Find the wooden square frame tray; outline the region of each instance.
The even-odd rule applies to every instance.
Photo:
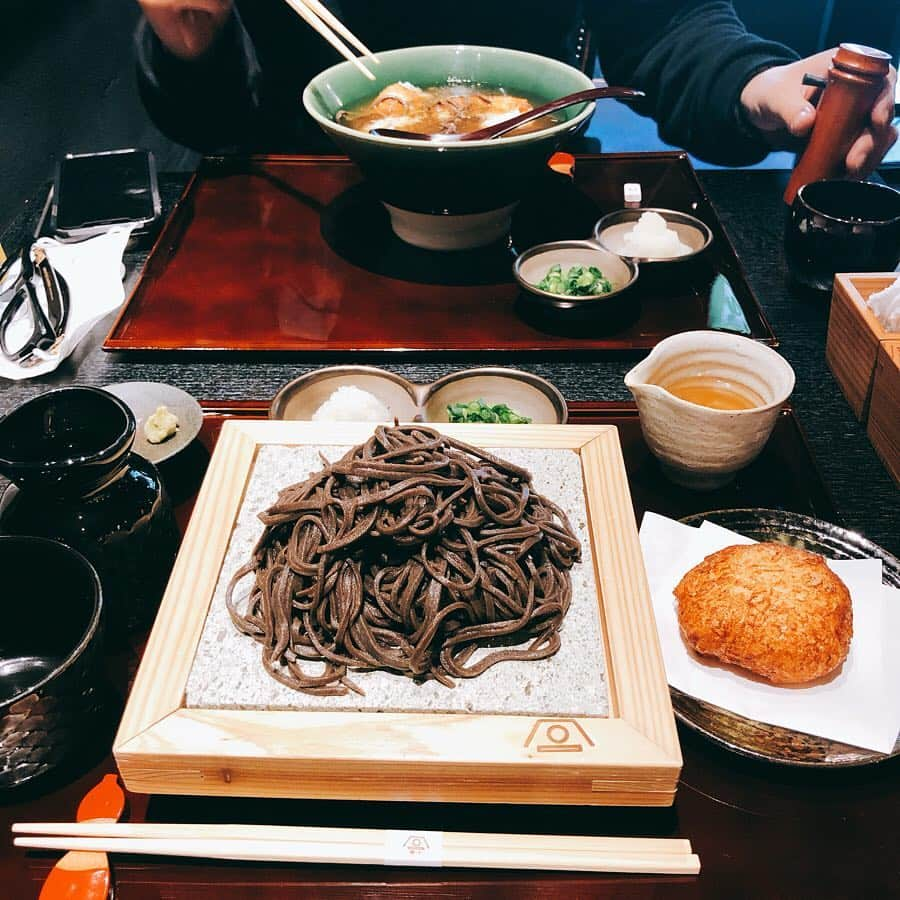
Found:
[[[744,319],[750,336],[773,344],[775,340],[739,260],[685,152],[590,155],[576,157],[573,179],[547,169],[518,207],[513,220],[511,245],[440,254],[406,245],[390,231],[387,214],[348,159],[341,157],[206,158],[190,181],[152,249],[140,279],[105,340],[104,349],[122,351],[298,351],[325,355],[337,352],[580,352],[646,350],[673,333],[717,326],[719,320],[710,314],[710,294],[733,297],[729,305]],[[516,253],[548,240],[589,237],[599,217],[622,206],[625,182],[640,182],[645,205],[681,210],[703,219],[713,232],[711,248],[692,261],[643,268],[638,282],[607,316],[586,322],[539,312],[521,292],[511,273]]]
[[[667,806],[673,803],[681,758],[617,431],[610,425],[523,426],[443,425],[442,431],[482,445],[572,449],[581,456],[611,702],[609,717],[545,718],[536,716],[187,709],[184,704],[186,684],[233,527],[257,453],[261,445],[356,444],[370,435],[371,425],[230,420],[224,423],[114,743],[114,755],[127,788],[143,793],[413,801]]]

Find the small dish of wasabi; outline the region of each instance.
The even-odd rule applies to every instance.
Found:
[[[105,386],[104,389],[115,395],[127,405],[135,416],[136,428],[133,452],[157,464],[173,457],[192,442],[199,432],[203,422],[203,412],[198,402],[188,393],[171,385],[155,382],[125,382]]]

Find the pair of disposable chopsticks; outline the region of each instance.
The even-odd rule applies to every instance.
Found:
[[[518,869],[621,873],[692,875],[700,872],[700,863],[688,840],[647,838],[472,833],[254,825],[180,824],[16,823],[12,832],[33,836],[15,838],[15,846],[39,849],[78,850],[248,861]]]
[[[370,80],[375,80],[375,76],[362,62],[342,38],[351,44],[366,57],[375,63],[379,62],[377,56],[370,50],[326,7],[318,0],[286,0],[289,6],[341,54],[352,63]]]

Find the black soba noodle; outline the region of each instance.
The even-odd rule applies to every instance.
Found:
[[[371,438],[305,481],[282,490],[275,504],[259,516],[266,526],[249,563],[235,574],[227,590],[226,604],[236,628],[261,644],[264,668],[277,681],[309,694],[340,695],[363,691],[348,676],[348,670],[385,670],[454,687],[453,678],[470,678],[505,660],[536,660],[552,656],[560,647],[559,629],[571,601],[570,567],[580,559],[581,547],[562,509],[532,490],[529,471],[422,426],[378,427]],[[244,613],[238,610],[233,590],[251,572],[256,573]],[[310,675],[304,663],[325,663]],[[479,647],[491,650],[472,662]]]

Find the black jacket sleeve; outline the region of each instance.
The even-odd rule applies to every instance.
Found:
[[[744,124],[739,105],[740,92],[751,77],[766,68],[796,60],[798,55],[785,46],[748,33],[729,2],[678,2],[674,0],[639,0],[625,3],[606,0],[588,0],[587,17],[605,78],[611,83],[641,88],[648,96],[635,109],[658,120],[660,137],[709,161],[725,165],[744,165],[758,161],[771,149],[753,129]]]
[[[145,19],[141,19],[135,35],[138,85],[143,102],[152,120],[167,136],[180,143],[202,151],[221,151],[242,146],[253,129],[259,103],[257,92],[259,70],[252,44],[235,10],[213,45],[201,58],[189,61],[180,60],[164,47]]]

